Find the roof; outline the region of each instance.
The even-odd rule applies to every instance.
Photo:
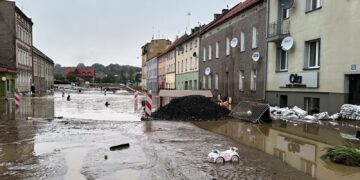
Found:
[[[173,50],[180,44],[186,40],[188,36],[189,35],[185,34],[179,38],[178,38],[164,51],[165,52],[161,54],[157,57],[159,57],[163,56]]]
[[[0,67],[0,72],[3,73],[15,73],[18,72],[14,69],[4,67]]]
[[[33,47],[33,52],[39,56],[45,59],[51,63],[54,64],[54,61],[38,49],[34,46]]]
[[[201,34],[203,34],[215,27],[221,24],[231,18],[237,15],[241,12],[242,12],[248,8],[256,4],[257,3],[263,1],[261,0],[247,0],[243,2],[238,4],[232,8],[227,12],[223,14],[219,17],[210,23],[205,27],[203,31],[201,31]]]
[[[71,73],[76,72],[80,74],[80,76],[87,77],[95,77],[95,69],[91,68],[87,68],[75,67],[67,67],[65,68],[64,69],[64,75],[65,77],[69,75]]]
[[[212,92],[209,90],[199,91],[201,90],[160,90],[159,95],[161,97],[181,97],[193,95],[199,95],[204,96],[210,98],[214,97],[213,96]]]

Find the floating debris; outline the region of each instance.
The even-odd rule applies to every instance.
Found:
[[[126,144],[122,144],[115,146],[110,147],[111,152],[112,151],[115,151],[120,150],[127,149],[131,146],[130,145],[129,143],[124,143]]]

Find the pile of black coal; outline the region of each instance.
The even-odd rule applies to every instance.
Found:
[[[188,96],[172,99],[170,103],[154,112],[151,117],[158,120],[177,120],[186,121],[207,120],[211,120],[220,119],[228,116],[230,112],[228,109],[221,107],[210,99],[203,96],[193,95],[195,96]]]

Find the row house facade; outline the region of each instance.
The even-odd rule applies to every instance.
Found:
[[[214,14],[214,20],[205,27],[201,32],[199,72],[200,83],[201,89],[210,89],[215,97],[230,97],[235,103],[248,100],[255,101],[264,101],[266,66],[266,2],[263,0],[248,0],[237,5],[230,10],[224,9],[221,14]]]
[[[175,62],[176,70],[176,90],[198,90],[199,66],[199,61],[200,31],[200,27],[195,27],[197,28],[192,29],[190,35],[184,35],[184,40],[177,46],[176,51],[176,64]]]
[[[156,57],[163,53],[166,49],[171,43],[171,41],[164,39],[154,39],[147,43],[142,47],[142,89],[144,90],[148,90],[147,84],[148,86],[147,79],[147,62],[155,57]]]
[[[53,88],[54,80],[54,63],[52,59],[51,59],[34,46],[33,49],[33,81],[35,88],[36,93],[40,95],[46,94],[47,92]]]
[[[267,89],[266,93],[268,101],[272,105],[277,105],[282,107],[291,106],[298,106],[311,113],[325,112],[336,113],[344,103],[356,104],[360,104],[360,67],[358,44],[360,37],[356,35],[360,29],[360,24],[358,18],[360,15],[359,7],[360,3],[356,1],[305,0],[307,1],[294,0],[294,3],[287,4],[282,0],[276,0],[274,1],[269,1],[269,31],[267,39],[268,43],[268,66]]]
[[[12,96],[17,88],[22,92],[26,92],[30,91],[32,80],[32,28],[33,24],[32,20],[23,13],[15,4],[15,2],[7,1],[0,1],[0,68],[2,69],[0,72],[1,79],[0,86],[0,92],[1,96]]]

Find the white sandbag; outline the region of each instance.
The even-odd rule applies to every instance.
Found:
[[[309,114],[307,112],[296,106],[291,109],[295,112],[296,112],[296,113],[300,118],[303,117],[307,116]]]

